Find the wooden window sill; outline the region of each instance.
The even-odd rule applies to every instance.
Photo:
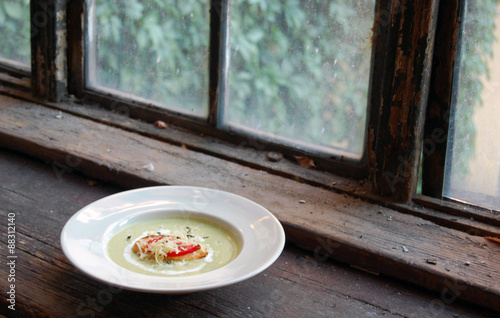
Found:
[[[63,181],[67,173],[78,172],[92,178],[130,188],[154,185],[186,185],[214,188],[231,192],[248,198],[264,206],[277,216],[284,226],[288,241],[313,252],[317,259],[330,258],[378,275],[386,275],[419,285],[439,293],[442,301],[446,303],[459,298],[500,312],[500,246],[478,236],[441,226],[428,220],[348,195],[346,188],[360,186],[356,182],[311,170],[302,169],[288,163],[286,159],[252,166],[243,165],[238,159],[238,150],[210,139],[193,136],[184,144],[181,139],[168,144],[151,136],[158,129],[150,125],[151,135],[138,134],[127,128],[137,124],[133,120],[124,118],[120,128],[106,124],[104,116],[98,120],[70,111],[64,111],[0,94],[0,146],[44,160],[53,166],[54,177]],[[219,153],[234,151],[234,155],[227,152],[227,158],[220,155],[215,156],[206,151],[200,153],[200,148],[206,149],[206,143],[212,143]],[[186,133],[170,127],[160,133],[176,135]],[[498,233],[498,227],[480,225],[487,232]],[[261,152],[254,151],[255,161],[266,161]],[[323,184],[337,184],[335,188],[324,187]],[[278,174],[261,169],[267,166]],[[289,168],[294,169],[292,174],[287,172]]]

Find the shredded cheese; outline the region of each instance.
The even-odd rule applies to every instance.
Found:
[[[156,262],[160,264],[162,262],[166,259],[169,253],[178,253],[181,247],[191,245],[195,243],[187,239],[183,233],[178,235],[154,235],[153,238],[148,236],[140,239],[136,242],[139,250],[139,258],[142,260],[154,256]],[[151,240],[155,240],[153,242],[149,243]]]

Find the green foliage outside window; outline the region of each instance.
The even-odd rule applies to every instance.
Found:
[[[488,0],[474,1],[468,0],[465,9],[465,14],[462,37],[462,44],[459,50],[459,74],[457,83],[458,87],[454,118],[453,152],[460,155],[455,155],[452,160],[453,165],[453,169],[465,175],[468,170],[468,163],[474,156],[475,134],[475,129],[473,119],[474,110],[481,106],[483,102],[482,100],[483,86],[480,78],[489,76],[488,64],[493,54],[493,45],[495,41],[500,40],[494,38],[495,21],[499,0]]]
[[[230,97],[228,103],[231,120],[258,127],[265,131],[277,131],[294,139],[299,131],[303,140],[319,144],[340,146],[353,151],[360,151],[364,131],[369,65],[363,58],[371,49],[367,43],[371,21],[359,16],[370,16],[371,0],[341,0],[331,1],[309,0],[232,0],[231,5],[231,59],[234,63],[230,77]],[[208,99],[208,83],[207,74],[210,0],[95,0],[98,69],[96,80],[101,85],[129,92],[168,105],[206,114]],[[460,70],[460,85],[465,93],[457,96],[461,115],[457,117],[455,137],[464,148],[473,149],[474,131],[472,120],[473,110],[481,104],[482,85],[479,79],[488,73],[487,64],[492,53],[494,18],[498,0],[468,0]],[[30,65],[29,0],[0,0],[0,30],[4,39],[0,51],[0,56]],[[474,155],[470,149],[456,164],[466,169],[468,159]]]
[[[295,0],[270,1],[264,0],[233,0],[231,4],[231,57],[230,96],[227,105],[231,119],[268,131],[295,138],[297,130],[308,142],[340,146],[357,152],[361,151],[365,127],[370,51],[369,43],[372,18],[363,19],[359,16],[373,17],[374,0],[303,1]],[[178,96],[189,96],[194,91],[203,91],[207,95],[206,67],[208,52],[208,27],[209,1],[195,0],[165,0],[159,1],[114,0],[97,2],[96,11],[98,34],[99,81],[102,85],[127,91],[168,105]],[[208,100],[199,98],[197,106],[186,106],[205,108]]]
[[[0,34],[2,34],[2,43],[0,46],[0,57],[10,59],[30,66],[30,25],[29,0],[0,0]]]
[[[210,0],[152,0],[148,1],[130,0],[96,0],[95,5],[95,26],[97,37],[97,83],[104,86],[117,89],[156,101],[166,105],[206,114],[208,85],[207,76],[208,54],[209,16]]]
[[[375,5],[374,0],[339,0],[335,1],[299,0],[273,1],[259,0],[235,1],[231,13],[231,69],[228,111],[231,120],[257,129],[310,143],[328,146],[336,146],[361,154],[364,137],[371,50],[370,41]]]

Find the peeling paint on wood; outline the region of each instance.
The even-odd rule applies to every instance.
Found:
[[[402,1],[392,1],[390,8],[391,23],[389,27],[380,29],[388,34],[378,39],[386,42],[375,44],[376,47],[388,47],[387,53],[375,59],[373,63],[380,63],[385,66],[379,70],[384,74],[375,74],[381,77],[380,89],[381,93],[371,106],[375,108],[371,111],[370,126],[376,133],[375,137],[369,139],[369,152],[375,155],[375,162],[370,159],[372,180],[374,193],[388,197],[393,200],[406,202],[411,199],[416,187],[424,111],[427,98],[429,72],[434,43],[434,31],[437,14],[437,1],[432,0],[424,1]],[[375,24],[380,21],[384,8],[379,7]]]

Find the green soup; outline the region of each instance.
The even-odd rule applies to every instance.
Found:
[[[161,276],[182,276],[193,275],[208,272],[221,267],[229,263],[240,253],[240,243],[236,237],[226,226],[213,222],[196,218],[174,217],[166,218],[141,222],[124,229],[114,235],[107,244],[107,252],[112,261],[129,270],[143,274]],[[208,255],[202,259],[164,262],[157,263],[154,259],[141,259],[132,251],[132,247],[138,239],[148,235],[163,234],[177,235],[176,233],[188,234],[191,240],[199,244],[208,251]]]

